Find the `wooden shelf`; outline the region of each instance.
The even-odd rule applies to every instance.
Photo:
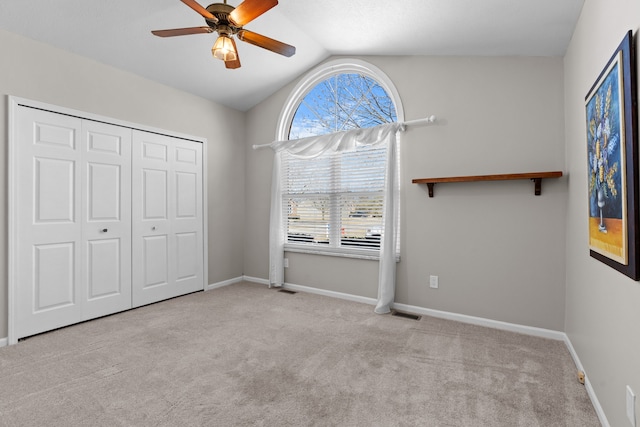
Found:
[[[541,194],[541,182],[543,178],[560,178],[564,174],[560,171],[553,171],[551,172],[519,173],[515,174],[482,175],[476,176],[459,176],[453,177],[425,178],[413,179],[411,183],[418,184],[426,184],[428,188],[429,197],[434,197],[434,187],[436,183],[466,182],[489,181],[517,180],[524,179],[531,179],[535,184],[534,194],[537,196]]]

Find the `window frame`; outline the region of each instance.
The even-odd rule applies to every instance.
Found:
[[[375,66],[362,60],[345,58],[326,62],[315,68],[299,81],[290,94],[285,103],[280,115],[276,132],[276,140],[288,140],[289,134],[294,117],[301,102],[314,87],[326,79],[339,74],[361,74],[376,81],[386,92],[393,102],[396,112],[397,122],[405,122],[403,106],[398,92],[393,83],[385,73]],[[304,253],[362,259],[379,260],[380,250],[363,249],[344,247],[323,247],[319,245],[311,245],[304,243],[291,243],[285,235],[284,242],[284,250],[290,252]],[[399,156],[397,156],[398,166],[399,170]],[[283,224],[286,235],[286,224]]]

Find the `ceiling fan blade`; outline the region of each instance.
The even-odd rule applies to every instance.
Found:
[[[290,57],[294,55],[296,50],[295,47],[270,38],[248,30],[243,30],[238,31],[237,36],[240,40],[271,51],[285,56]]]
[[[150,32],[155,35],[161,37],[169,37],[196,34],[210,33],[214,31],[211,27],[194,27],[174,29],[160,30],[156,30]]]
[[[181,0],[182,2],[204,17],[204,18],[217,23],[218,19],[216,17],[207,10],[194,0]]]
[[[229,18],[235,26],[242,27],[278,4],[278,0],[245,0],[239,5],[229,14]]]
[[[238,59],[231,61],[225,61],[225,67],[229,69],[236,69],[241,67],[241,64],[239,59],[239,55],[235,41],[233,38],[230,38],[232,44],[234,49],[236,52],[236,58]]]

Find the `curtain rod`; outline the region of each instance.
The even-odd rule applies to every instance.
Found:
[[[419,119],[408,121],[401,123],[406,126],[425,126],[434,123],[437,119],[435,115],[431,115],[431,116]],[[257,145],[255,144],[252,146],[254,150],[257,149],[270,147],[271,143],[265,144]]]

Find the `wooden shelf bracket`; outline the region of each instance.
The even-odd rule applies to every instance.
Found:
[[[534,187],[535,186],[534,190],[534,194],[538,197],[541,193],[541,186],[542,178],[533,178],[531,179],[534,183]]]
[[[563,176],[562,171],[554,171],[550,172],[539,172],[529,173],[507,174],[490,175],[468,176],[445,177],[433,178],[427,178],[413,179],[411,183],[418,184],[427,184],[428,192],[430,198],[434,197],[434,188],[436,183],[455,182],[466,182],[489,181],[531,179],[534,183],[534,194],[538,197],[541,193],[541,187],[542,179],[551,178],[559,178]]]

